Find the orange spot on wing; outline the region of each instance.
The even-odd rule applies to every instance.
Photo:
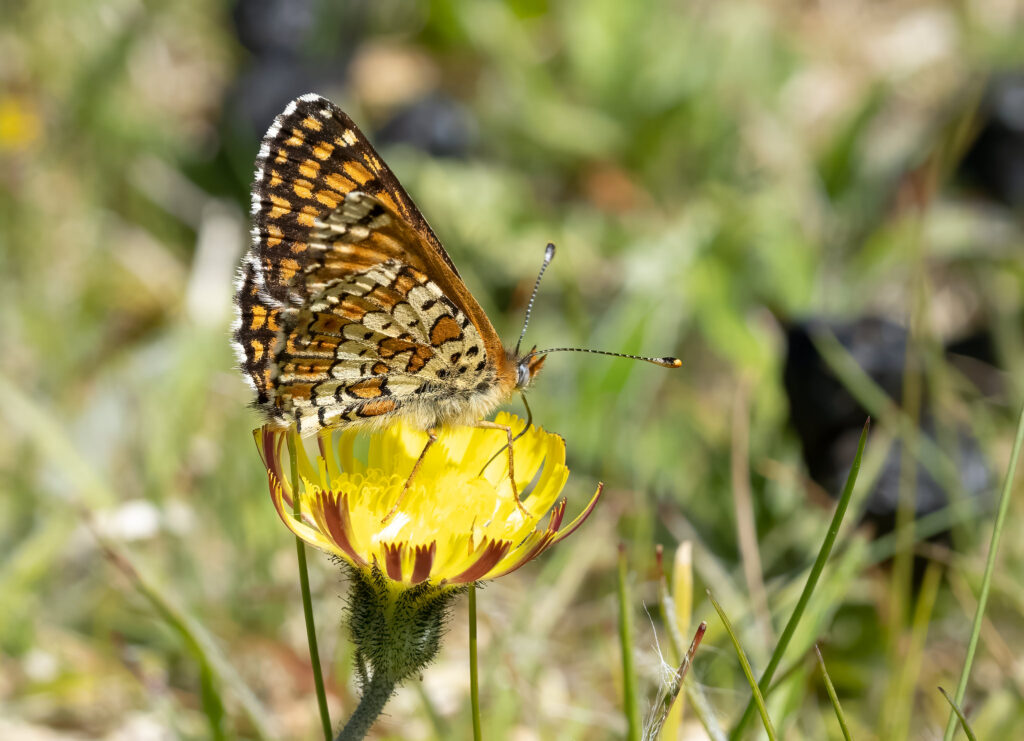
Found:
[[[318,315],[316,321],[312,323],[310,329],[320,333],[326,333],[340,335],[342,327],[342,318],[331,314],[322,313]]]
[[[280,186],[283,181],[278,171],[276,169],[271,171],[270,187],[276,187]]]
[[[390,399],[382,399],[366,403],[361,406],[358,411],[359,416],[368,417],[379,416],[393,411],[397,406],[396,402]]]
[[[396,292],[403,296],[407,296],[412,288],[416,287],[418,284],[412,276],[402,273],[395,280],[392,287]]]
[[[318,132],[322,130],[322,123],[316,119],[312,117],[307,117],[302,121],[302,125],[306,128]]]
[[[299,270],[299,264],[295,259],[285,258],[279,262],[279,273],[283,283],[288,283]]]
[[[374,378],[349,385],[345,390],[350,394],[360,398],[375,398],[383,395],[382,383],[382,379],[378,378]]]
[[[266,229],[268,235],[267,244],[270,247],[275,247],[281,243],[283,236],[283,232],[277,225],[269,224]]]
[[[264,343],[254,339],[250,341],[250,348],[252,352],[252,359],[255,363],[262,359],[265,350]]]
[[[312,183],[307,180],[299,179],[293,183],[293,190],[295,194],[301,198],[306,199],[312,198]]]
[[[314,206],[307,205],[302,208],[300,213],[295,217],[299,224],[306,227],[313,227],[318,211]]]
[[[267,316],[267,308],[261,305],[257,304],[252,307],[252,320],[250,326],[250,330],[259,330],[266,324]]]
[[[278,219],[291,211],[291,205],[289,201],[279,196],[273,194],[269,194],[269,198],[274,206],[268,214],[269,218],[274,219]]]
[[[324,160],[330,157],[334,149],[334,145],[326,142],[322,142],[315,145],[313,149],[313,154],[317,159]]]
[[[314,178],[318,176],[320,169],[320,164],[310,159],[305,159],[299,166],[299,170],[302,175],[308,178]]]
[[[335,209],[340,202],[340,198],[333,192],[326,190],[319,190],[315,195],[316,200],[328,207],[328,208]]]
[[[366,309],[346,299],[336,309],[341,315],[353,322],[360,322],[367,312]]]
[[[376,197],[393,211],[400,211],[395,201],[389,193],[385,192],[382,192],[376,195]]]
[[[449,341],[458,339],[462,337],[462,330],[458,323],[450,316],[445,315],[438,318],[431,329],[430,334],[430,341],[433,346],[437,347]]]
[[[343,168],[346,175],[360,185],[363,185],[374,177],[372,173],[361,163],[357,161],[344,162]]]

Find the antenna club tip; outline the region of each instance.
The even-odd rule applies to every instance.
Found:
[[[549,261],[554,258],[555,251],[555,247],[554,243],[549,242],[546,247],[545,252],[545,260]]]
[[[667,357],[661,359],[661,364],[665,366],[665,367],[676,368],[682,367],[682,361],[678,358]]]

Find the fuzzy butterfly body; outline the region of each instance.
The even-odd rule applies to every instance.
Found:
[[[236,298],[237,316],[233,337],[242,370],[256,393],[256,405],[280,425],[296,423],[301,430],[380,423],[401,415],[423,429],[478,420],[531,380],[544,356],[517,357],[502,346],[496,332],[416,206],[349,117],[324,98],[310,94],[293,101],[268,129],[257,158],[252,198],[253,240],[240,269]]]

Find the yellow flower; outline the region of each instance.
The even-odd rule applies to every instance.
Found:
[[[501,451],[507,439],[502,430],[462,427],[442,428],[395,513],[388,518],[427,440],[427,434],[399,422],[370,437],[366,463],[356,457],[357,432],[348,430],[334,436],[327,430],[318,437],[319,455],[311,462],[296,432],[266,427],[254,432],[266,467],[273,501],[284,524],[298,537],[362,570],[377,569],[391,581],[410,586],[423,583],[454,587],[510,573],[572,533],[591,512],[601,492],[600,485],[586,508],[564,529],[560,529],[566,506],[565,498],[555,503],[568,477],[563,439],[533,426],[513,444],[516,485],[522,495],[522,508],[517,507],[509,480],[507,452]],[[294,517],[290,475],[283,462],[282,450],[288,434],[293,434],[301,483],[299,495],[301,518]],[[517,431],[523,429],[523,421],[513,415],[499,414],[496,421]],[[551,514],[546,526],[540,522]]]

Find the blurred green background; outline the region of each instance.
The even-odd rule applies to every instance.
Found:
[[[934,417],[939,454],[955,467],[966,435],[988,491],[940,543],[914,543],[919,583],[926,560],[941,564],[916,592],[887,564],[895,544],[855,525],[895,443],[915,436],[893,404],[860,379],[859,397],[876,422],[857,496],[833,557],[786,658],[768,709],[785,739],[841,737],[809,649],[818,640],[857,739],[937,738],[949,710],[935,686],[954,690],[962,662],[992,522],[993,495],[1009,459],[1015,414],[1024,398],[1021,324],[1024,281],[1024,83],[1007,76],[1024,65],[1020,3],[613,0],[426,2],[52,0],[5,4],[0,23],[0,492],[0,739],[166,739],[319,737],[291,540],[274,513],[250,432],[259,422],[228,346],[233,273],[247,242],[247,194],[259,137],[292,96],[316,90],[337,102],[365,129],[426,215],[502,336],[513,340],[547,241],[559,246],[536,306],[527,341],[682,357],[680,372],[589,355],[552,355],[530,396],[536,421],[568,440],[570,512],[603,480],[607,494],[583,530],[540,560],[481,592],[482,696],[486,739],[599,739],[624,737],[615,594],[616,543],[625,542],[633,582],[635,642],[645,708],[664,672],[654,547],[693,543],[694,621],[709,619],[709,632],[691,675],[726,729],[743,709],[750,691],[703,589],[711,587],[731,617],[756,670],[765,665],[824,535],[832,504],[809,479],[783,383],[787,323],[816,316],[835,324],[873,315],[910,329],[909,419]],[[1024,738],[1024,512],[1016,501],[1011,510],[966,706],[980,738]],[[469,738],[464,602],[458,603],[440,660],[389,704],[378,738]],[[337,567],[314,552],[312,577],[333,718],[343,719],[356,697],[347,645],[338,628],[344,588]],[[965,373],[941,349],[963,338],[982,337],[988,351]],[[678,738],[706,737],[687,711]],[[993,125],[1002,149],[978,153]],[[843,477],[852,449],[835,460]]]

